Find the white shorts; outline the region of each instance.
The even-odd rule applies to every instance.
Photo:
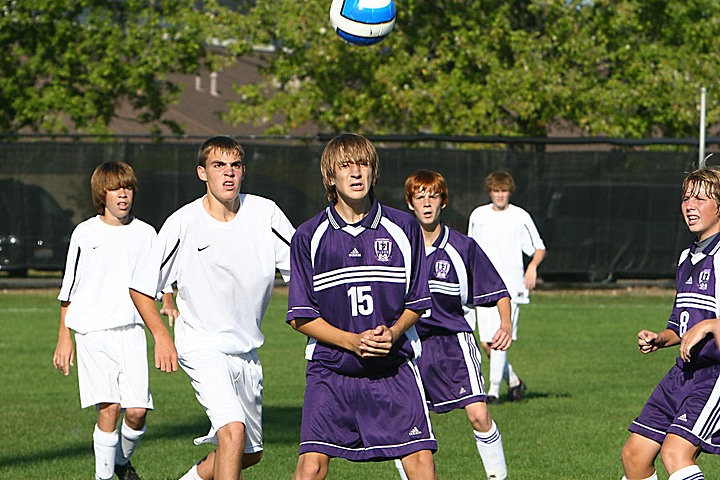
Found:
[[[222,427],[232,422],[240,422],[245,425],[246,437],[245,453],[255,453],[263,450],[262,417],[263,372],[256,350],[246,354],[232,355],[213,350],[200,350],[183,354],[179,359],[179,363],[190,379],[198,400],[205,410],[211,423],[210,432],[205,436],[194,439],[195,444],[210,443],[217,444],[216,432]]]
[[[477,328],[480,341],[486,343],[491,343],[495,334],[500,327],[501,323],[499,312],[497,307],[476,307],[475,309],[477,324]],[[517,336],[519,309],[519,305],[511,301],[512,341],[517,340]]]
[[[85,334],[75,333],[77,355],[78,377],[81,407],[85,408],[103,403],[120,404],[122,408],[153,408],[153,400],[149,390],[148,371],[148,356],[145,331],[144,326],[136,324],[112,329],[93,331]]]

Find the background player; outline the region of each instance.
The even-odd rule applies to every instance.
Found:
[[[107,162],[97,167],[90,178],[93,203],[99,214],[79,224],[72,233],[60,294],[60,327],[53,365],[67,376],[74,361],[74,347],[70,330],[75,332],[78,362],[78,377],[81,407],[95,406],[98,416],[93,435],[96,479],[112,479],[115,472],[121,479],[140,479],[129,460],[145,431],[146,411],[154,407],[148,384],[147,350],[145,333],[141,319],[128,293],[128,286],[132,275],[149,251],[156,234],[154,228],[131,215],[134,195],[137,190],[137,178],[132,168],[124,162]],[[176,315],[170,291],[164,297],[164,311]],[[118,421],[124,411],[124,419],[118,431]]]
[[[420,319],[416,327],[422,343],[422,354],[417,360],[424,386],[429,407],[437,413],[444,413],[463,407],[473,428],[476,445],[483,462],[488,479],[505,479],[508,475],[500,432],[488,412],[481,368],[481,353],[472,328],[465,319],[464,312],[470,306],[480,305],[497,307],[502,321],[499,330],[494,334],[492,348],[505,350],[511,345],[510,296],[497,272],[476,242],[441,223],[441,213],[448,203],[449,191],[444,177],[437,172],[419,169],[407,178],[405,184],[405,198],[421,227],[425,243],[429,283],[433,306]],[[395,461],[403,478],[402,466]]]
[[[343,134],[330,141],[322,152],[321,167],[323,182],[331,204],[322,212],[300,226],[292,241],[291,258],[293,280],[290,284],[288,322],[298,331],[308,336],[306,384],[302,418],[300,452],[294,479],[322,479],[327,476],[330,457],[340,457],[355,461],[379,460],[401,458],[410,479],[436,479],[433,454],[437,447],[424,398],[422,384],[413,359],[419,352],[419,342],[414,325],[431,303],[420,227],[412,216],[378,203],[373,193],[378,180],[378,155],[371,141],[359,135]]]
[[[196,439],[195,443],[217,443],[217,449],[188,471],[183,479],[242,479],[241,469],[257,464],[262,455],[262,371],[257,351],[264,341],[260,326],[272,292],[276,269],[289,279],[289,242],[294,230],[290,222],[274,202],[254,195],[239,193],[245,173],[244,150],[234,139],[220,136],[207,139],[199,149],[197,175],[206,185],[206,195],[176,210],[164,223],[146,268],[133,278],[131,295],[146,323],[162,346],[156,352],[156,366],[164,370],[176,368],[174,347],[165,340],[170,337],[154,308],[151,295],[158,285],[177,283],[179,315],[174,330],[179,363],[190,378],[198,400],[205,409],[212,424],[207,436]]]
[[[492,202],[478,207],[470,214],[468,236],[476,240],[496,268],[508,289],[511,296],[512,339],[517,340],[519,304],[529,303],[529,291],[536,287],[537,269],[546,254],[545,246],[531,217],[524,209],[509,203],[510,197],[515,190],[515,181],[509,173],[500,171],[492,173],[486,177],[485,188]],[[498,309],[478,307],[474,312],[477,317],[478,331],[483,347],[490,358],[488,401],[491,403],[499,399],[500,384],[504,378],[508,384],[508,400],[520,400],[526,388],[525,383],[517,376],[507,358],[507,351],[490,349],[491,341],[500,324]],[[524,272],[523,253],[532,258]],[[467,316],[472,320],[473,312]]]
[[[705,478],[695,461],[701,451],[720,455],[720,430],[717,425],[720,366],[720,350],[710,334],[716,326],[720,312],[720,240],[720,168],[708,167],[690,173],[683,182],[682,214],[689,229],[696,237],[693,243],[681,253],[676,276],[676,293],[674,305],[665,330],[658,332],[643,330],[638,333],[638,347],[645,354],[664,348],[680,344],[679,355],[675,364],[661,381],[629,428],[631,433],[622,450],[622,460],[626,479],[658,479],[654,464],[659,453],[671,480],[699,480]]]

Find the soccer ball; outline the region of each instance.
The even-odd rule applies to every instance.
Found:
[[[392,30],[395,24],[396,12],[394,0],[333,0],[330,9],[330,21],[335,32],[346,42],[352,45],[364,46],[376,44],[384,39]]]

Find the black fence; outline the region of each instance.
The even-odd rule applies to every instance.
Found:
[[[420,167],[438,170],[449,180],[450,203],[443,214],[446,224],[466,233],[468,216],[475,207],[489,201],[484,189],[484,176],[498,169],[510,171],[519,186],[511,201],[529,210],[536,222],[549,251],[539,273],[545,279],[607,280],[617,278],[672,278],[678,254],[690,239],[680,213],[681,183],[686,173],[697,166],[697,152],[601,151],[534,151],[432,147],[398,147],[387,138],[376,142],[380,157],[380,181],[376,193],[382,202],[405,210],[403,186],[406,176]],[[135,167],[140,183],[134,214],[159,228],[166,217],[178,207],[204,194],[204,185],[196,176],[196,153],[198,142],[68,142],[48,141],[0,143],[0,269],[23,275],[28,269],[63,269],[68,238],[75,224],[95,214],[90,197],[89,178],[94,168],[104,161],[123,160]],[[242,142],[246,151],[247,177],[241,190],[274,199],[297,226],[327,205],[318,166],[324,141],[271,143],[250,140]]]

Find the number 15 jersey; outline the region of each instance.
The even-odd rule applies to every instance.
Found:
[[[343,220],[332,205],[300,226],[291,241],[291,269],[293,276],[290,284],[287,320],[321,318],[341,330],[358,333],[383,325],[392,326],[406,309],[422,312],[431,306],[423,240],[419,225],[411,215],[383,205],[374,200],[367,217],[352,226]],[[398,365],[420,353],[420,344],[415,328],[411,327],[395,344],[388,358],[363,359],[346,350],[309,339],[305,358],[320,363],[334,372],[352,376],[370,376],[393,372]]]

